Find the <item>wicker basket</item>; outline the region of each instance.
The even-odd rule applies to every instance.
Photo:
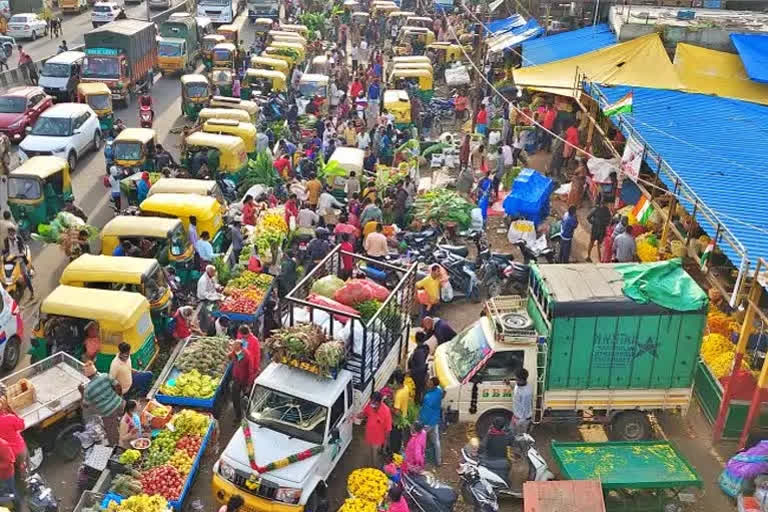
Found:
[[[7,397],[8,403],[12,410],[17,411],[34,403],[36,399],[36,391],[33,384],[26,379],[22,378],[17,382],[7,387]]]
[[[161,406],[163,405],[151,399],[146,405],[141,414],[141,421],[143,425],[149,424],[154,429],[163,429],[173,416],[173,409],[169,406],[165,406],[163,407],[168,407],[169,411],[166,417],[156,417],[150,414],[149,411],[150,406]]]

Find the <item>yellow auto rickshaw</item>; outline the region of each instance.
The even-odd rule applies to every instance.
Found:
[[[208,80],[204,75],[194,74],[189,74],[181,76],[181,95],[182,101],[181,105],[182,115],[191,120],[195,120],[201,109],[205,108],[210,97],[210,85]]]
[[[78,102],[88,104],[98,116],[102,133],[107,133],[113,129],[114,117],[111,91],[107,85],[101,82],[80,82],[77,87],[77,94]]]
[[[220,95],[231,95],[235,76],[234,70],[230,68],[224,68],[214,67],[210,73],[210,83],[214,93]],[[218,94],[216,91],[218,88]]]
[[[268,45],[262,52],[260,56],[275,59],[283,60],[288,66],[291,71],[294,65],[298,62],[299,53],[291,49],[273,47]]]
[[[298,54],[297,63],[303,63],[306,57],[306,49],[304,45],[300,43],[295,42],[281,41],[275,41],[266,48],[287,49],[292,50]]]
[[[415,16],[416,13],[411,11],[405,11],[398,10],[394,11],[388,12],[387,17],[390,24],[394,23],[400,25],[404,25],[407,18]]]
[[[370,13],[366,12],[352,12],[350,18],[352,24],[363,27],[367,25],[370,18]]]
[[[68,264],[62,273],[60,279],[60,285],[90,288],[96,288],[141,293],[149,303],[155,332],[163,332],[170,318],[171,300],[173,296],[165,272],[155,259],[123,256],[119,257],[112,256],[83,254]]]
[[[248,97],[252,97],[252,93],[257,92],[263,96],[271,92],[284,92],[287,90],[286,81],[286,75],[281,71],[262,69],[255,69],[249,68],[246,72],[241,89],[241,96],[243,96],[242,92],[245,91]]]
[[[273,70],[283,72],[287,77],[290,73],[290,68],[287,62],[284,60],[256,55],[251,57],[249,69],[260,69]]]
[[[155,130],[146,128],[126,128],[113,140],[113,151],[115,164],[121,168],[131,170],[128,172],[154,171],[155,164],[154,160],[156,139],[157,138]]]
[[[216,32],[226,38],[226,40],[236,44],[244,37],[243,29],[245,26],[248,19],[248,12],[244,12],[236,17],[231,24],[225,24],[218,27]]]
[[[199,235],[206,232],[210,235],[212,244],[216,252],[221,252],[224,240],[222,213],[220,203],[213,197],[177,193],[173,194],[153,194],[140,204],[141,215],[153,217],[161,216],[180,219],[186,232],[189,228],[189,217],[195,217],[197,222],[196,227]],[[219,135],[196,133],[189,136],[201,135],[205,137],[226,137],[237,140],[238,144],[243,145],[237,138]]]
[[[258,104],[249,100],[223,96],[214,96],[209,103],[210,108],[220,108],[240,110],[247,113],[253,123],[257,122],[259,117],[260,108]]]
[[[279,41],[294,42],[302,44],[305,47],[307,43],[307,40],[297,32],[284,31],[278,30],[270,30],[267,35],[267,43],[270,44],[275,41]]]
[[[230,135],[238,137],[243,141],[246,151],[251,158],[256,158],[256,140],[258,132],[256,126],[252,123],[244,123],[233,120],[223,119],[210,119],[203,124],[202,131],[208,133]]]
[[[21,230],[26,233],[36,232],[40,224],[46,224],[53,220],[62,209],[66,202],[73,199],[69,165],[65,159],[54,156],[34,156],[11,172],[7,179],[7,201],[14,219]]]
[[[226,39],[222,35],[218,34],[210,34],[203,37],[201,47],[202,45],[202,52],[206,69],[210,69],[212,67],[213,51],[214,47],[221,43],[225,43]]]
[[[108,373],[112,361],[118,352],[118,344],[125,342],[131,346],[132,367],[142,371],[150,366],[158,352],[148,301],[141,293],[59,285],[40,304],[40,319],[33,335],[37,343],[62,350],[79,359],[85,355],[86,340],[94,339],[98,351],[93,362],[99,372]]]
[[[205,180],[185,178],[161,178],[151,187],[148,196],[161,193],[172,193],[191,194],[214,197],[222,205],[227,203],[217,182],[213,180]]]
[[[412,122],[411,113],[411,107],[410,98],[405,90],[389,89],[384,92],[384,108],[395,117],[395,125],[399,130],[410,126]]]
[[[418,54],[423,52],[427,45],[435,41],[435,36],[432,30],[420,27],[402,26],[398,34],[397,43],[394,49],[396,55],[409,55],[413,53]]]
[[[186,138],[185,155],[181,155],[184,163],[194,177],[215,176],[219,174],[233,181],[237,184],[242,174],[247,170],[248,158],[245,145],[241,138],[237,136],[202,132],[197,131]]]
[[[342,5],[344,10],[349,13],[353,13],[359,11],[360,7],[360,3],[356,0],[345,0]]]
[[[405,21],[405,26],[421,27],[427,29],[431,29],[433,26],[433,18],[416,16],[414,12],[412,15],[407,17]]]
[[[186,230],[181,221],[177,218],[142,216],[116,216],[105,224],[100,234],[101,248],[101,255],[114,255],[117,247],[127,240],[140,249],[140,256],[156,259],[161,266],[170,265],[185,286],[195,281],[199,274],[194,267],[194,258],[195,250],[189,241]]]
[[[207,120],[212,119],[231,119],[247,123],[252,122],[249,114],[243,110],[227,108],[205,108],[200,111],[198,116],[199,122],[203,123]]]
[[[328,57],[325,55],[320,55],[313,58],[310,64],[309,68],[307,72],[313,74],[330,75],[330,65]]]
[[[392,87],[401,87],[401,81],[407,82],[417,86],[419,95],[424,101],[429,102],[434,94],[433,81],[433,73],[428,69],[420,68],[412,69],[395,67],[389,77],[388,84]]]
[[[294,32],[299,33],[302,37],[307,38],[309,35],[309,30],[307,26],[299,24],[280,24],[279,29],[283,31]]]
[[[272,27],[273,20],[266,18],[256,18],[253,23],[254,30],[257,35],[261,35],[267,33]]]
[[[236,64],[237,48],[234,43],[224,42],[214,46],[212,50],[212,64],[213,68],[221,68],[233,70],[236,69]]]
[[[299,83],[299,96],[305,100],[310,101],[317,96],[325,99],[320,110],[320,115],[327,115],[330,101],[330,78],[326,75],[305,73],[301,77]]]
[[[423,62],[407,62],[403,63],[395,63],[392,67],[390,74],[398,70],[423,69],[433,73],[433,69],[432,64]]]
[[[382,13],[386,15],[391,12],[397,11],[401,10],[400,9],[397,4],[392,1],[386,0],[377,1],[373,1],[370,5],[370,9],[371,15],[376,16]]]
[[[449,42],[434,42],[427,45],[427,49],[435,52],[437,63],[441,64],[445,64],[464,60],[465,56],[461,45],[448,43]]]

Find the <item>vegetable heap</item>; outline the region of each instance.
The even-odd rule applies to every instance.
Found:
[[[344,360],[346,350],[343,342],[329,338],[319,326],[312,324],[297,324],[297,325],[280,329],[274,331],[271,337],[265,340],[265,344],[269,349],[275,360],[319,375],[328,375],[332,369],[338,368]]]
[[[189,372],[182,373],[175,378],[172,386],[168,383],[162,385],[160,389],[160,393],[170,396],[178,396],[207,399],[214,396],[220,380],[219,378],[201,374],[198,370],[194,369]]]
[[[722,335],[717,333],[710,333],[703,338],[700,352],[703,360],[716,379],[729,375],[732,369],[735,353],[735,345]],[[746,370],[750,370],[749,366],[746,360],[742,360],[742,368]]]
[[[168,508],[168,504],[166,499],[159,495],[150,496],[146,494],[139,494],[128,498],[124,500],[119,504],[112,500],[107,507],[107,512],[166,512]]]
[[[79,235],[81,231],[85,231],[88,235],[88,240],[95,238],[100,231],[96,228],[87,224],[80,218],[68,212],[59,212],[50,224],[40,224],[36,227],[38,232],[31,235],[32,239],[40,241],[43,243],[55,243],[59,245],[68,257],[76,257],[80,255],[81,251],[78,241]]]
[[[274,168],[272,158],[267,151],[260,151],[257,155],[255,159],[249,159],[247,169],[242,178],[239,190],[240,194],[243,194],[254,185],[260,184],[266,187],[273,187],[282,181]]]
[[[196,371],[201,374],[213,377],[220,377],[223,373],[229,363],[228,355],[229,351],[229,339],[224,337],[200,337],[190,341],[176,360],[175,366],[183,373]]]
[[[280,246],[288,233],[289,229],[284,217],[284,213],[281,207],[268,210],[260,216],[254,229],[253,236],[254,243],[258,251],[259,256],[263,258],[275,248]]]
[[[433,189],[417,197],[414,203],[414,217],[426,221],[435,221],[441,224],[448,222],[454,222],[463,228],[467,227],[471,220],[471,211],[474,207],[474,205],[459,195],[457,192],[445,189]]]

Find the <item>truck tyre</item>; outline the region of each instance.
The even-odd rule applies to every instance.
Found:
[[[3,360],[3,370],[10,371],[14,370],[20,358],[21,342],[18,336],[14,335],[8,341],[5,348]]]
[[[612,422],[612,436],[615,440],[626,441],[633,441],[646,440],[651,438],[651,425],[645,413],[638,411],[627,411],[617,415]]]
[[[509,423],[512,417],[511,412],[504,410],[493,410],[485,413],[478,419],[475,425],[475,435],[480,439],[482,439],[488,431],[495,418],[500,417],[504,418],[505,423]]]

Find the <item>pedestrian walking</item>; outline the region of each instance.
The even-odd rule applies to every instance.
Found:
[[[237,425],[243,420],[242,401],[243,394],[247,394],[252,372],[251,367],[252,359],[244,348],[244,341],[241,339],[231,341],[229,357],[233,364],[232,371],[231,398],[234,411],[233,423]]]
[[[570,206],[566,214],[563,218],[561,225],[561,236],[559,260],[560,263],[569,263],[571,249],[573,236],[578,224],[578,220],[575,206]]]
[[[371,466],[376,468],[381,467],[381,452],[387,441],[392,428],[392,419],[389,407],[383,403],[381,393],[377,391],[372,393],[370,401],[364,408],[358,417],[366,420],[365,433],[365,440],[370,450],[371,462]]]
[[[444,395],[444,391],[440,386],[438,377],[432,377],[428,384],[428,388],[421,403],[420,415],[419,419],[424,424],[427,434],[427,446],[432,448],[434,455],[436,467],[440,465],[442,461],[441,452],[440,433],[441,427],[441,405]]]
[[[586,258],[586,262],[592,262],[591,255],[593,245],[596,245],[597,249],[598,261],[601,261],[601,247],[606,231],[611,219],[611,212],[606,201],[601,201],[588,215],[586,220],[591,223],[590,240],[587,251]]]
[[[512,426],[515,434],[521,434],[527,432],[532,419],[533,407],[533,395],[531,387],[527,383],[529,372],[524,368],[520,368],[517,373],[516,378],[516,384],[513,392],[512,403]]]
[[[415,342],[416,340],[416,346],[408,362],[409,373],[415,384],[415,399],[417,403],[422,403],[428,374],[428,369],[427,360],[431,351],[425,342],[428,338],[427,334],[422,331],[416,333]]]

